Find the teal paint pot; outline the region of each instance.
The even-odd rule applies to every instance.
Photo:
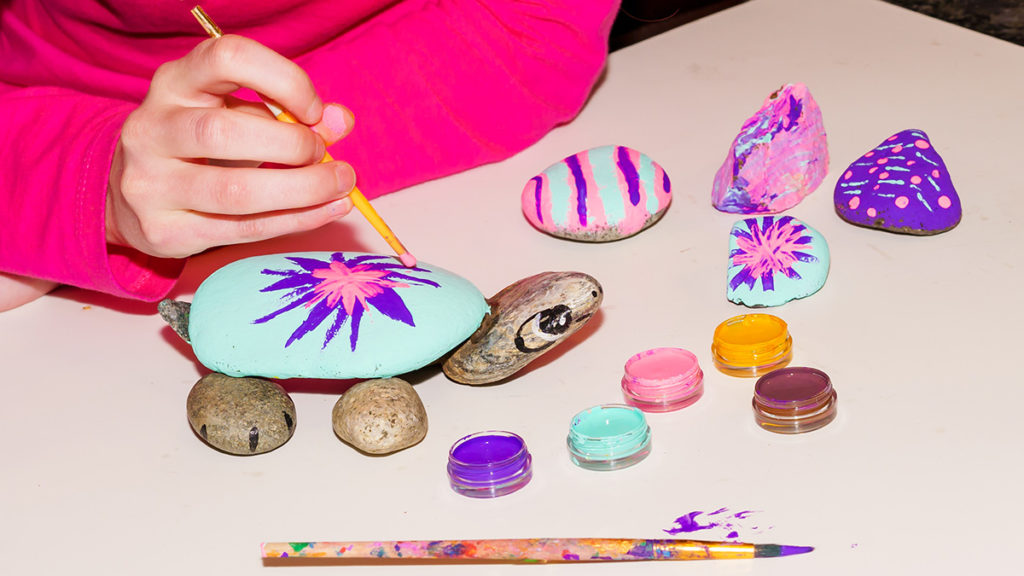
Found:
[[[567,439],[567,444],[571,459],[578,466],[592,470],[615,470],[631,466],[641,461],[651,452],[651,432],[643,412],[635,407],[619,404],[607,404],[597,406],[581,411],[573,417]]]

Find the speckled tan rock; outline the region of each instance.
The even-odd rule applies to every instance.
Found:
[[[388,454],[415,445],[425,437],[428,426],[426,411],[418,395],[412,386],[399,378],[366,380],[350,388],[336,403],[332,415],[334,432],[344,441],[365,452],[373,454]]]
[[[252,455],[268,452],[282,445],[289,440],[294,430],[296,419],[294,403],[285,390],[276,383],[260,378],[236,378],[217,373],[211,373],[198,380],[188,395],[187,404],[188,420],[194,431],[213,447],[225,452],[238,455]]]
[[[491,310],[475,333],[444,362],[443,370],[448,377],[460,383],[477,385],[497,382],[514,374],[538,357],[566,339],[582,327],[598,309],[603,299],[603,289],[596,279],[586,274],[577,272],[545,272],[519,281],[507,287],[488,300]]]

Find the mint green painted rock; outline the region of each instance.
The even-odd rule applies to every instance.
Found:
[[[730,234],[727,296],[730,301],[750,307],[769,307],[781,305],[791,300],[807,297],[818,291],[825,283],[830,265],[830,255],[827,242],[819,232],[803,222],[788,215],[770,216],[749,217],[735,223]]]
[[[309,252],[252,257],[231,263],[215,272],[200,285],[191,304],[187,333],[197,357],[209,369],[233,376],[258,376],[278,378],[385,378],[427,366],[472,335],[489,309],[485,298],[471,282],[443,269],[422,262],[413,268],[405,268],[395,257],[347,252]]]

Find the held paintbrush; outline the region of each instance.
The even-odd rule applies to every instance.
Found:
[[[353,204],[396,253],[405,267],[414,267],[417,262],[414,256],[406,250],[404,246],[357,187],[354,187],[348,195]],[[198,4],[190,11],[210,37],[217,38],[222,36],[221,30]],[[275,104],[261,97],[264,104],[278,120],[290,123],[299,123],[295,117]],[[333,157],[326,152],[320,163],[333,161]]]
[[[810,552],[813,547],[669,539],[555,538],[548,539],[534,539],[330,542],[269,542],[261,544],[262,557],[266,559],[305,558],[370,560],[384,559],[392,560],[485,561],[523,563],[622,561],[744,559],[788,556]]]

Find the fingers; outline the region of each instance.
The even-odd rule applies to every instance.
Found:
[[[173,108],[166,112],[164,121],[159,123],[160,133],[154,135],[159,147],[158,151],[168,157],[179,158],[205,158],[221,160],[251,160],[296,166],[320,162],[326,151],[325,141],[306,126],[281,122],[266,116],[259,116],[242,110],[221,108]]]
[[[133,247],[156,257],[184,257],[214,246],[253,241],[315,228],[350,212],[353,203],[346,197],[356,184],[352,168],[344,162],[321,163],[328,145],[348,135],[354,123],[353,114],[340,104],[323,105],[306,74],[294,63],[258,43],[240,37],[226,36],[204,42],[183,58],[160,66],[143,103],[125,120],[111,167],[107,198],[107,242]],[[241,87],[250,88],[289,111],[301,124],[281,122],[271,117],[262,104],[244,101],[231,94]],[[262,161],[294,167],[281,169],[257,168],[251,165]]]
[[[220,38],[205,40],[183,58],[160,66],[153,78],[151,92],[176,101],[172,103],[186,107],[207,106],[242,87],[250,88],[265,97],[272,99],[294,115],[302,123],[312,125],[320,120],[323,106],[308,75],[295,63],[253,40],[233,35],[226,35]]]
[[[309,207],[336,200],[347,195],[355,185],[355,173],[345,162],[331,162],[292,169],[276,169],[183,165],[170,177],[180,184],[181,193],[171,201],[176,204],[167,208],[184,209],[202,213],[225,215],[247,215]]]
[[[293,233],[302,232],[316,229],[349,213],[353,206],[349,198],[345,197],[324,204],[304,208],[252,215],[232,215],[226,216],[194,214],[190,215],[197,222],[196,229],[198,233],[193,239],[201,246],[197,252],[208,247],[254,242]]]

